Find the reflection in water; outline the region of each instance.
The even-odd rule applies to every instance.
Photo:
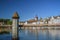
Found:
[[[59,33],[60,30],[42,30],[34,29],[28,30],[30,29],[27,29],[23,30],[24,31],[22,32],[20,32],[20,37],[22,37],[23,39],[20,38],[20,40],[56,40],[60,40],[60,31]],[[19,30],[21,31],[22,31],[22,30]]]
[[[26,40],[60,40],[60,30],[38,30],[38,29],[32,29],[32,30],[25,29],[23,32],[25,32],[25,34],[23,35],[24,37],[21,38],[24,38],[23,40],[26,39]],[[22,34],[20,34],[20,38]],[[21,32],[20,33],[21,33]],[[21,39],[22,40],[22,39]]]
[[[60,30],[43,30],[37,29],[33,28],[35,29],[29,29],[19,30],[19,39],[22,40],[60,40]],[[11,34],[5,34],[7,35],[3,34],[5,35],[0,35],[0,40],[11,40]]]

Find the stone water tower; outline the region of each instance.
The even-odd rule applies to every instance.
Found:
[[[12,40],[19,40],[18,32],[19,22],[19,16],[17,12],[15,12],[12,18]]]

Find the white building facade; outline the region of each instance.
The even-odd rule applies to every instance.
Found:
[[[48,20],[49,24],[60,24],[60,17],[55,17],[57,18],[52,17],[50,20],[49,22]]]

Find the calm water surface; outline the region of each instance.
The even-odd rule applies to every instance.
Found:
[[[60,40],[60,30],[48,30],[50,31],[46,30],[39,30],[33,29],[35,30],[19,30],[19,39],[22,40]],[[0,35],[0,40],[11,40],[12,37],[11,34],[2,34],[4,35]]]

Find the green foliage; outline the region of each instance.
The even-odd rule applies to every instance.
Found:
[[[0,18],[0,22],[3,21],[5,20],[2,18]]]
[[[4,24],[9,25],[13,24],[11,23],[13,22],[9,19],[6,19],[0,18],[0,22],[4,22]]]
[[[12,21],[10,20],[8,21],[7,22],[8,25],[12,25]]]

